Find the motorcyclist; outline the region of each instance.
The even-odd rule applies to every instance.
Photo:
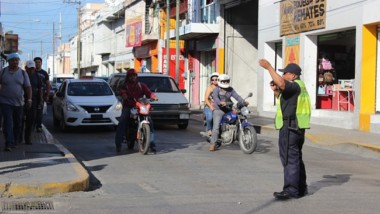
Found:
[[[124,82],[119,91],[120,96],[122,97],[123,103],[123,107],[122,114],[119,121],[116,132],[115,140],[116,148],[117,153],[121,152],[121,146],[125,135],[125,131],[128,127],[130,115],[130,109],[135,107],[135,100],[144,97],[150,98],[156,101],[159,100],[154,93],[152,93],[146,84],[137,81],[137,74],[134,69],[130,69],[127,71],[127,75]],[[156,154],[156,147],[154,141],[154,133],[153,124],[150,119],[151,138],[151,142],[150,147],[148,153],[152,154]]]
[[[216,151],[217,145],[216,145],[219,133],[219,126],[223,116],[225,113],[231,110],[230,106],[227,104],[232,103],[231,98],[232,97],[240,103],[247,105],[249,104],[239,95],[237,93],[230,85],[230,77],[226,74],[221,74],[218,78],[218,86],[213,90],[212,97],[214,102],[213,105],[214,109],[213,114],[213,125],[211,141],[210,140],[211,146],[209,147],[209,151]]]
[[[206,133],[201,132],[201,135],[210,136],[211,136],[212,132],[212,122],[213,116],[212,118],[212,113],[214,109],[212,95],[213,90],[217,87],[218,83],[218,79],[219,73],[217,72],[215,72],[211,74],[210,80],[210,84],[207,88],[205,94],[205,98],[204,96],[205,102],[204,113],[206,121]]]

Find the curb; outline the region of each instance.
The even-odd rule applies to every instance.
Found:
[[[47,129],[43,126],[43,130],[48,143],[53,144],[64,154],[64,158],[66,158],[70,165],[78,175],[75,179],[64,182],[55,182],[31,184],[19,184],[10,182],[5,184],[0,184],[0,189],[3,189],[2,193],[0,197],[33,197],[51,196],[58,193],[61,193],[77,191],[83,191],[89,188],[89,174],[69,151],[56,141]]]

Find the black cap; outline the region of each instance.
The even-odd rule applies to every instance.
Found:
[[[302,69],[296,64],[294,63],[290,63],[283,69],[279,69],[280,72],[288,73],[292,73],[296,75],[300,76],[301,74]]]

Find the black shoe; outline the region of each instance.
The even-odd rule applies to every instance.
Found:
[[[303,193],[299,194],[299,198],[306,196],[308,193],[308,189],[305,189],[305,191]]]
[[[10,147],[8,146],[4,148],[4,151],[8,151],[8,152],[12,151]]]
[[[148,154],[156,154],[156,148],[154,147],[150,147],[148,151]]]
[[[121,146],[116,146],[116,152],[119,153],[121,152]]]
[[[134,140],[133,142],[131,141],[127,141],[127,146],[129,150],[133,150],[135,145],[135,144]]]
[[[286,200],[294,198],[299,198],[295,196],[294,196],[289,193],[285,191],[281,191],[283,192],[274,192],[273,195],[276,199],[281,200]]]

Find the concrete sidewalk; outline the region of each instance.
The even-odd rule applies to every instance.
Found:
[[[3,151],[3,145],[1,146],[0,157],[0,189],[1,197],[19,197],[42,196],[50,196],[57,193],[76,191],[82,191],[87,189],[89,185],[89,176],[87,172],[71,153],[61,145],[55,142],[54,138],[44,126],[43,133],[32,133],[32,145],[28,145],[22,144],[8,152]]]

